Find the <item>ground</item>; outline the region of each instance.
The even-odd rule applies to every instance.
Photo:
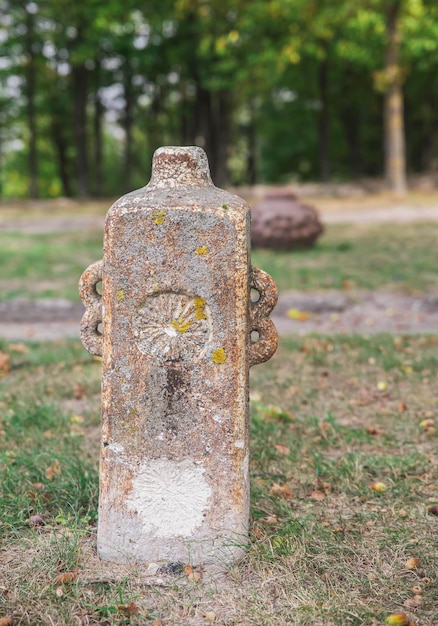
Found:
[[[251,510],[250,541],[245,558],[217,579],[176,562],[157,570],[157,564],[116,566],[100,563],[95,553],[97,509],[101,362],[87,353],[78,339],[40,342],[22,340],[77,336],[82,309],[75,288],[80,271],[101,255],[103,216],[109,205],[46,204],[0,210],[0,261],[3,271],[0,287],[7,295],[0,307],[0,375],[0,574],[0,624],[106,625],[199,626],[213,622],[225,626],[266,626],[288,624],[299,626],[380,626],[394,613],[412,626],[438,626],[436,591],[438,564],[436,546],[438,510],[437,422],[438,340],[437,326],[438,279],[435,260],[438,231],[438,198],[410,196],[403,204],[389,197],[356,195],[350,187],[350,194],[313,198],[328,228],[317,249],[301,254],[254,252],[254,263],[275,275],[282,295],[273,317],[281,335],[275,358],[251,370]],[[418,223],[398,227],[399,222],[410,219]],[[315,330],[331,334],[309,334]]]

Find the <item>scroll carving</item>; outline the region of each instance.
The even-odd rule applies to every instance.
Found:
[[[250,302],[250,320],[249,329],[250,333],[249,356],[249,367],[264,362],[270,359],[276,351],[278,343],[278,335],[275,327],[269,316],[277,303],[278,295],[277,289],[274,281],[271,276],[259,268],[251,267],[250,280],[250,288],[255,289],[260,295],[259,299],[255,302]],[[258,332],[258,342],[251,343],[251,333]]]
[[[97,284],[102,281],[102,275],[103,261],[99,260],[88,267],[82,275],[79,284],[79,291],[81,299],[87,309],[81,321],[81,336],[82,342],[87,351],[96,356],[102,356],[102,335],[98,328],[102,321],[102,297],[97,290]]]

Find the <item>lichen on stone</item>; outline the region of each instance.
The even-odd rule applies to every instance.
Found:
[[[119,289],[121,290],[117,291],[116,296],[117,301],[120,302],[124,297],[124,291],[123,289]]]
[[[194,299],[193,304],[195,311],[195,315],[196,319],[207,319],[207,317],[204,311],[206,304],[206,300],[202,298],[198,297],[197,297],[195,298]]]
[[[186,333],[192,325],[193,323],[192,321],[186,320],[185,321],[183,317],[178,318],[180,319],[174,319],[172,322],[172,327],[180,333]]]
[[[208,254],[208,247],[206,246],[200,246],[196,248],[196,254],[199,255],[204,255]]]
[[[217,364],[221,364],[225,362],[227,356],[223,348],[222,347],[213,351],[212,356],[212,361]]]
[[[153,222],[158,226],[159,225],[163,225],[166,214],[167,213],[163,210],[155,210],[153,214],[150,216]]]

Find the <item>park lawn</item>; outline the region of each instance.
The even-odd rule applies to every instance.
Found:
[[[438,236],[438,223],[413,223],[409,224],[362,224],[328,225],[323,235],[314,248],[292,252],[253,250],[252,263],[274,276],[280,291],[297,290],[302,291],[340,289],[346,290],[363,289],[384,289],[412,294],[438,291],[438,273],[436,269],[436,243]],[[59,233],[38,233],[0,232],[0,263],[2,270],[0,281],[0,295],[3,300],[19,296],[32,298],[61,297],[78,300],[77,284],[82,271],[92,262],[102,257],[102,232],[98,230],[74,231]]]
[[[438,336],[366,336],[315,336],[281,339],[277,355],[268,363],[253,368],[251,386],[251,529],[247,555],[223,576],[209,577],[205,572],[174,566],[175,575],[160,574],[161,583],[147,577],[143,566],[101,565],[94,552],[98,482],[100,360],[89,356],[77,341],[46,343],[0,343],[3,374],[0,392],[0,617],[12,617],[11,624],[137,624],[189,626],[212,623],[241,626],[282,624],[329,626],[384,624],[388,614],[404,612],[415,625],[432,626],[438,623],[436,588],[438,577],[438,517],[427,509],[438,503],[436,383],[438,368]],[[45,524],[33,525],[30,520],[39,514]]]

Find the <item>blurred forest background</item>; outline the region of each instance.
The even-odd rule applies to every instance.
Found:
[[[93,197],[114,196],[147,183],[152,153],[160,145],[201,145],[207,151],[216,185],[305,180],[338,181],[367,177],[385,177],[391,190],[404,193],[407,173],[438,171],[438,0],[151,0],[141,3],[130,0],[0,0],[0,198]]]

